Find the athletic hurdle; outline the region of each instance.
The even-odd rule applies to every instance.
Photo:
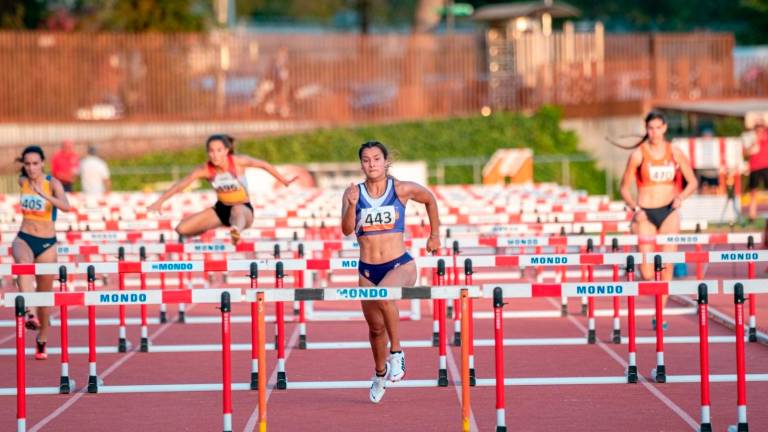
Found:
[[[87,393],[124,393],[150,391],[179,391],[176,385],[158,386],[104,386],[97,372],[95,342],[96,333],[95,310],[96,305],[181,303],[219,303],[222,314],[221,328],[222,334],[222,384],[202,387],[206,390],[222,390],[223,431],[228,432],[232,431],[231,376],[231,355],[230,348],[231,338],[229,318],[231,302],[242,302],[242,292],[238,290],[215,289],[201,290],[149,291],[94,291],[95,269],[91,265],[87,269],[90,290],[86,292],[55,292],[21,293],[4,296],[5,307],[14,307],[17,322],[16,331],[17,386],[14,392],[17,400],[17,432],[26,431],[26,394],[54,394],[62,392],[62,387],[44,387],[27,389],[25,378],[25,312],[27,307],[46,307],[84,305],[88,307],[89,323],[89,377],[87,387]],[[74,381],[68,380],[67,384],[74,386]]]
[[[698,313],[700,375],[665,376],[665,381],[659,381],[653,370],[650,375],[658,382],[679,383],[700,382],[701,414],[700,431],[712,431],[710,408],[710,382],[737,382],[737,425],[728,430],[748,431],[746,399],[746,381],[768,381],[768,374],[746,374],[744,348],[746,337],[744,325],[744,294],[768,292],[768,280],[722,280],[723,293],[734,294],[736,330],[736,375],[709,375],[708,295],[717,293],[718,281],[632,282],[629,276],[630,281],[622,283],[593,283],[597,296],[613,295],[624,296],[631,300],[640,295],[697,295]],[[505,414],[504,386],[526,385],[638,383],[636,368],[634,348],[634,324],[630,313],[629,368],[625,377],[614,377],[571,378],[567,377],[514,379],[505,377],[504,366],[502,310],[506,298],[557,297],[561,295],[581,296],[584,285],[576,283],[557,284],[508,284],[500,286],[491,284],[483,286],[483,297],[492,296],[494,305],[495,379],[478,379],[478,385],[496,385],[497,431],[506,431]],[[634,265],[631,255],[628,259],[628,268]]]
[[[434,299],[445,301],[459,298],[462,312],[462,339],[460,384],[462,388],[461,394],[462,430],[469,431],[470,399],[470,378],[469,345],[468,340],[470,315],[468,309],[468,300],[470,296],[480,296],[479,287],[440,286],[438,287],[363,287],[329,288],[277,289],[250,289],[245,292],[245,300],[256,304],[258,334],[264,334],[265,323],[264,318],[265,302],[286,302],[307,300],[320,301],[358,301],[362,299],[392,300],[413,299],[425,300]],[[285,389],[319,389],[364,388],[371,384],[367,381],[313,382],[297,382],[285,381]],[[448,387],[447,372],[442,383],[443,373],[441,369],[436,380],[407,380],[387,385],[394,387]],[[267,426],[266,379],[259,379],[256,386],[259,393],[259,431],[265,431]],[[266,348],[264,337],[259,337],[257,344],[259,375],[266,376]],[[441,351],[441,368],[443,365],[443,351]]]

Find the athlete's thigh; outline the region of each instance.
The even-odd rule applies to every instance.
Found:
[[[679,209],[676,209],[668,215],[664,221],[659,229],[659,233],[664,234],[674,234],[680,232],[680,218]]]
[[[378,286],[389,287],[409,287],[414,286],[417,279],[417,271],[415,261],[412,261],[398,266],[389,271],[381,281]]]
[[[193,214],[183,219],[180,222],[177,227],[177,231],[178,231],[185,235],[194,236],[201,234],[208,230],[223,226],[216,213],[213,208],[209,208]]]
[[[376,324],[383,325],[384,321],[382,312],[378,305],[379,301],[371,300],[361,300],[361,306],[366,322],[371,326]],[[376,286],[371,281],[359,274],[359,281],[358,286],[363,287],[371,287]]]
[[[34,255],[29,245],[23,240],[17,237],[12,241],[12,253],[15,263],[34,263]],[[27,287],[31,288],[33,285],[34,275],[19,275],[17,279],[20,289]]]
[[[15,263],[32,263],[35,261],[33,253],[29,245],[25,241],[18,237],[15,237],[12,243],[12,253]]]
[[[639,247],[638,245],[638,250],[645,255],[654,252],[655,248],[655,237],[657,233],[656,227],[645,216],[643,218],[634,222],[633,226],[633,230],[638,237]],[[653,262],[652,257],[649,261],[644,258],[641,262],[640,268],[643,278],[647,280],[652,280],[653,276]]]
[[[250,227],[253,223],[254,217],[254,212],[244,204],[240,204],[233,206],[232,211],[238,211],[242,212],[245,218],[245,226],[246,228]]]
[[[55,244],[46,250],[35,259],[35,263],[56,263],[58,258],[57,252]],[[37,284],[37,291],[51,291],[53,288],[53,282],[57,275],[40,275],[36,276]]]

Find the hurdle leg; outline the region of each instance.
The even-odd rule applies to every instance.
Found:
[[[164,303],[160,303],[159,322],[162,324],[167,323],[167,317],[166,304]],[[166,288],[165,277],[165,273],[159,273],[160,281],[160,288],[163,292]],[[161,257],[161,260],[165,258]]]
[[[25,336],[25,302],[23,296],[15,296],[15,303],[16,329],[16,370],[17,384],[16,389],[17,411],[17,432],[22,432],[26,431],[26,395]]]
[[[98,388],[99,384],[98,380],[96,358],[96,327],[95,306],[87,306],[88,310],[88,321],[89,343],[89,353],[88,357],[89,365],[89,376],[87,389],[88,393],[98,393]]]
[[[127,352],[126,327],[126,309],[125,305],[121,305],[118,307],[119,311],[119,331],[118,348],[118,352],[123,353]],[[125,273],[119,273],[119,290],[121,291],[125,289]]]
[[[230,314],[231,310],[230,295],[227,291],[221,294],[222,332],[222,371],[223,375],[222,388],[223,420],[223,432],[232,432],[232,397],[231,360],[231,329]]]
[[[629,383],[638,383],[638,375],[636,359],[636,326],[635,303],[635,296],[627,296],[628,316],[628,358],[627,381]],[[627,259],[626,277],[627,281],[632,282],[635,280],[634,258],[630,255]]]
[[[251,352],[251,367],[250,390],[257,390],[259,383],[259,362],[258,355],[259,339],[264,337],[263,334],[259,334],[259,310],[257,301],[256,302],[251,303],[251,345],[252,343]]]
[[[737,389],[737,415],[738,423],[736,428],[737,432],[748,432],[747,412],[746,391],[745,355],[744,330],[744,299],[743,284],[737,283],[734,288],[734,299],[735,309],[734,314],[735,322],[737,374],[736,373]]]
[[[74,385],[74,380],[71,379],[69,372],[68,334],[68,308],[66,304],[60,305],[60,314],[61,362],[61,369],[59,389],[59,394],[69,394]],[[61,266],[59,270],[60,274],[59,283],[60,281],[60,292],[67,292],[67,284],[66,267]]]
[[[710,409],[710,382],[709,371],[708,330],[708,296],[707,287],[704,283],[699,285],[698,302],[699,339],[700,357],[700,374],[701,404],[701,419],[700,432],[712,432]]]
[[[462,432],[470,432],[470,427],[471,406],[470,399],[470,386],[469,343],[466,339],[469,333],[469,317],[471,317],[468,304],[468,290],[465,288],[461,290],[459,315],[461,320],[461,335],[465,338],[464,343],[460,343],[461,349],[461,384],[462,406]]]
[[[447,345],[446,322],[446,299],[439,299],[438,302],[439,328],[439,361],[438,382],[438,386],[443,387],[448,387],[447,364]]]
[[[612,342],[615,344],[621,344],[621,334],[620,311],[620,297],[614,296],[612,301],[613,305],[613,325]],[[613,269],[613,281],[618,282],[619,280],[619,266],[614,264]]]
[[[666,374],[664,356],[663,329],[663,321],[664,317],[663,312],[662,295],[656,295],[655,298],[656,320],[656,351],[657,363],[656,367],[652,373],[655,377],[656,383],[666,383]]]
[[[454,300],[454,311],[453,315],[454,325],[454,334],[453,345],[459,347],[457,346],[461,346],[462,340],[462,335],[461,316],[462,310],[461,306],[456,304],[458,300]]]
[[[504,363],[503,330],[503,293],[501,287],[495,287],[493,294],[494,322],[494,342],[495,364],[496,413],[496,432],[507,432],[505,418],[505,402]]]
[[[149,350],[148,332],[147,309],[147,304],[141,304],[140,307],[141,331],[140,348],[140,352],[148,352]],[[141,284],[141,291],[146,290],[146,274],[142,273],[140,276]]]

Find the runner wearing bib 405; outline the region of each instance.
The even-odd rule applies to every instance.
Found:
[[[15,263],[53,263],[57,261],[55,222],[58,210],[67,212],[71,209],[61,182],[44,173],[44,153],[40,147],[30,146],[23,151],[19,161],[24,164],[19,178],[20,194],[20,208],[23,218],[17,237],[13,240],[12,248]],[[46,347],[49,324],[49,307],[39,307],[35,313],[27,309],[26,327],[37,332],[35,358],[39,360],[47,359]],[[18,275],[18,282],[21,292],[52,291],[54,275]]]

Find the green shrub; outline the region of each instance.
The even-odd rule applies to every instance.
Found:
[[[561,114],[558,108],[544,107],[530,117],[515,113],[500,113],[485,117],[460,118],[382,125],[374,125],[352,128],[323,129],[307,133],[238,141],[237,151],[275,164],[344,161],[356,161],[358,147],[362,142],[376,139],[386,144],[398,160],[425,160],[433,170],[439,160],[450,158],[488,158],[499,148],[531,147],[536,155],[586,155],[577,149],[577,136],[573,133],[562,130],[559,125]],[[178,152],[158,152],[127,160],[110,160],[112,167],[189,166],[205,162],[206,155],[202,146]],[[590,161],[570,163],[571,186],[594,193],[605,193],[605,174]],[[171,179],[170,174],[114,176],[115,189],[139,189],[147,183]],[[550,181],[561,182],[561,163],[542,163],[534,166],[534,178],[536,182]],[[472,166],[446,167],[445,182],[453,184],[471,183],[473,179]]]

